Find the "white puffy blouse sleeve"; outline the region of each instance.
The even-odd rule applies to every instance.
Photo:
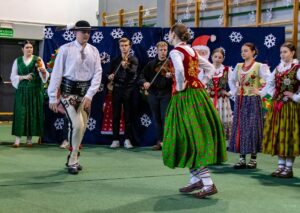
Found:
[[[20,81],[20,76],[18,75],[17,60],[16,58],[15,60],[12,67],[12,71],[10,77],[10,79],[12,83],[13,87],[17,89]]]
[[[294,94],[292,98],[293,100],[294,101],[298,103],[300,103],[300,86],[298,89],[298,92]],[[298,81],[300,81],[300,69],[298,69],[297,72],[296,76]]]
[[[184,75],[184,67],[183,63],[184,55],[178,51],[176,50],[172,50],[170,53],[170,57],[172,61],[175,71],[176,86],[176,90],[179,91],[183,91],[184,89],[185,76]]]
[[[237,87],[236,85],[238,81],[238,66],[237,64],[232,72],[231,68],[228,73],[228,83],[230,90],[229,92],[231,96],[236,96],[237,91]]]

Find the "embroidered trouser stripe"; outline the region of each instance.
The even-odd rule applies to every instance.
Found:
[[[71,149],[70,152],[70,157],[68,163],[68,165],[72,165],[76,163],[78,163],[78,158],[79,148],[82,141],[87,124],[87,116],[88,116],[85,110],[84,111],[82,105],[80,105],[77,111],[73,105],[71,105],[70,100],[71,98],[76,99],[76,96],[69,96],[65,98],[61,98],[61,101],[66,111],[66,114],[69,121],[70,126],[69,133],[69,137]]]

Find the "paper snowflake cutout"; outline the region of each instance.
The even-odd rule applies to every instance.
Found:
[[[118,39],[122,37],[124,33],[121,28],[116,28],[118,29],[113,29],[111,33],[111,35],[114,39]]]
[[[75,33],[72,31],[67,30],[67,31],[64,32],[63,36],[64,40],[69,41],[73,41],[75,38]]]
[[[95,32],[92,37],[93,44],[94,43],[100,43],[103,39],[104,37],[102,32]]]
[[[207,8],[207,1],[206,0],[202,0],[200,4],[200,10],[203,11]]]
[[[102,52],[101,54],[100,52],[101,63],[105,64],[110,62],[110,55],[108,53],[104,52]]]
[[[87,124],[87,128],[91,131],[95,129],[96,125],[96,120],[90,117]]]
[[[272,8],[268,8],[270,9],[267,9],[266,14],[266,21],[269,22],[270,22],[273,17],[272,10]]]
[[[236,43],[240,43],[243,38],[243,37],[240,32],[232,32],[229,37],[231,41],[232,42]]]
[[[251,23],[255,23],[256,21],[256,15],[254,11],[252,11],[248,14],[250,22]]]
[[[135,44],[140,44],[143,38],[143,36],[141,32],[137,32],[135,33],[134,33],[131,39],[134,45]]]
[[[219,26],[222,26],[224,23],[224,17],[222,13],[218,18],[218,22]]]
[[[141,124],[146,127],[149,127],[151,124],[152,123],[151,120],[147,114],[143,114],[143,116],[139,119],[141,120]]]
[[[151,46],[147,51],[147,53],[149,58],[153,58],[156,57],[157,53],[157,47],[155,46]]]
[[[135,53],[136,52],[132,49],[129,50],[129,55],[132,55],[132,57]]]
[[[64,126],[64,119],[62,118],[57,118],[55,122],[54,121],[54,125],[56,129],[57,130],[62,130]]]
[[[55,33],[53,33],[51,28],[44,28],[44,38],[47,39],[52,39],[52,38],[54,34]]]
[[[168,44],[169,40],[169,33],[166,33],[163,38],[163,40],[165,40]]]
[[[265,37],[264,45],[268,48],[272,48],[271,47],[275,46],[276,37],[272,34],[270,34],[266,36]]]
[[[188,27],[188,31],[190,35],[190,38],[193,39],[194,37],[194,31],[193,31],[189,28]]]

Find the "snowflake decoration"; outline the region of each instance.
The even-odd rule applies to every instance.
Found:
[[[189,7],[187,7],[185,12],[184,19],[189,20],[190,19],[192,15],[191,15]]]
[[[224,23],[224,18],[223,14],[221,14],[218,19],[219,26],[222,26]]]
[[[150,16],[150,10],[148,9],[146,9],[144,13],[144,17]]]
[[[251,23],[255,23],[256,19],[256,15],[254,11],[252,11],[248,14],[250,22]]]
[[[206,0],[202,0],[200,4],[200,10],[203,11],[207,8],[207,1]]]
[[[268,48],[272,48],[271,47],[275,46],[276,37],[272,34],[270,34],[266,36],[265,37],[264,45]]]
[[[165,40],[168,44],[169,42],[169,33],[166,33],[163,38],[163,40]]]
[[[100,43],[103,39],[104,37],[102,32],[95,32],[92,37],[93,44],[94,43]]]
[[[75,33],[72,31],[67,30],[67,31],[64,32],[63,37],[66,41],[73,41],[75,38]]]
[[[128,20],[127,25],[131,27],[135,26],[135,23],[133,18],[132,18]]]
[[[64,126],[64,119],[62,118],[57,118],[55,122],[54,121],[54,125],[56,129],[57,130],[62,130]]]
[[[240,1],[241,0],[233,0],[233,5],[234,3],[237,7],[239,5]]]
[[[111,36],[115,39],[121,38],[122,37],[124,33],[121,29],[122,28],[116,28],[118,29],[113,29],[112,33],[111,31]]]
[[[292,0],[285,0],[286,7],[290,6],[292,4]]]
[[[134,45],[135,44],[140,44],[143,38],[143,36],[141,32],[137,32],[135,33],[134,33],[131,39]]]
[[[101,63],[105,64],[110,62],[110,55],[108,53],[104,52],[102,52],[101,54],[100,52]]]
[[[96,120],[92,118],[89,118],[87,125],[87,128],[91,131],[95,129],[96,125]]]
[[[157,53],[157,47],[155,46],[151,46],[147,51],[147,53],[149,58],[153,58],[156,57]]]
[[[51,29],[52,28],[44,28],[44,35],[45,39],[52,39],[52,38],[54,34]]]
[[[151,120],[147,114],[143,114],[143,116],[139,119],[141,120],[141,124],[146,127],[149,127],[151,124],[152,123]]]
[[[272,17],[273,19],[272,8],[268,8],[270,9],[267,9],[266,14],[266,20],[267,22],[271,21]]]
[[[240,32],[235,32],[233,31],[230,35],[229,37],[231,41],[231,42],[236,43],[240,43],[243,38],[243,37]]]
[[[132,55],[132,57],[135,53],[133,49],[130,49],[129,51],[129,55]]]
[[[188,31],[190,35],[190,38],[193,39],[194,37],[194,31],[193,31],[189,28],[188,27]]]

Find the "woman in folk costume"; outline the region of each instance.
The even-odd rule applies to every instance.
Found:
[[[216,109],[218,110],[219,114],[225,130],[226,137],[226,141],[230,139],[232,124],[232,112],[229,98],[230,94],[227,92],[228,88],[228,76],[233,72],[229,67],[222,64],[224,60],[225,56],[224,50],[221,48],[216,48],[212,53],[212,58],[213,64],[215,69],[212,77],[206,85],[208,93],[212,100]]]
[[[42,136],[43,132],[44,119],[43,100],[44,100],[43,85],[47,80],[50,74],[46,71],[44,63],[40,57],[33,55],[33,42],[26,40],[22,45],[23,56],[16,59],[13,64],[12,71],[10,78],[13,86],[16,90],[15,96],[14,111],[12,130],[12,135],[16,135],[16,140],[12,147],[20,147],[20,142],[21,136],[27,136],[27,146],[30,147],[32,146],[32,136]]]
[[[264,136],[262,144],[262,152],[267,154],[278,155],[278,168],[271,175],[275,177],[286,178],[293,178],[293,163],[296,156],[299,156],[300,152],[300,93],[299,95],[300,87],[300,66],[297,59],[296,53],[297,49],[291,42],[286,42],[281,46],[280,51],[281,63],[277,66],[275,70],[271,75],[264,90],[261,93],[262,96],[266,95],[267,93],[272,96],[272,105],[266,116],[265,126],[263,134]]]
[[[189,184],[178,191],[185,193],[200,189],[201,190],[193,195],[199,198],[203,198],[217,193],[217,189],[212,180],[209,172],[206,166],[212,164],[220,163],[227,160],[225,138],[224,131],[218,114],[198,77],[199,71],[199,66],[208,71],[213,70],[212,65],[205,59],[199,56],[190,46],[186,44],[190,37],[186,26],[180,23],[173,25],[169,33],[170,44],[176,47],[170,53],[171,65],[175,71],[174,75],[173,94],[166,113],[163,143],[163,161],[165,165],[171,168],[189,168],[191,178]]]
[[[265,82],[270,75],[270,71],[267,65],[255,61],[255,57],[259,53],[253,43],[245,43],[242,47],[241,55],[244,60],[244,63],[238,63],[233,72],[229,77],[230,94],[235,97],[234,115],[233,120],[232,136],[230,142],[230,151],[240,153],[240,161],[234,165],[234,169],[246,169],[244,168],[255,169],[257,166],[256,158],[257,154],[260,150],[261,146],[263,126],[262,103],[260,96],[254,92],[255,89],[259,89],[261,86],[262,78]],[[246,163],[246,154],[251,154],[251,158],[247,165]]]

